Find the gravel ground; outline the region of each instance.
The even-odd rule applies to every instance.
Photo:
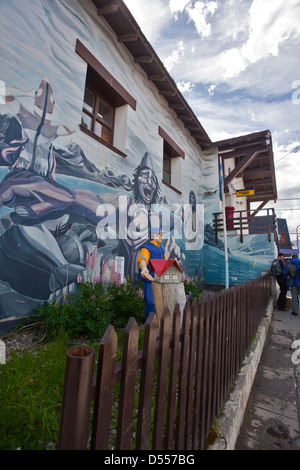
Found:
[[[40,323],[33,323],[32,325],[28,325],[17,330],[7,335],[2,337],[2,341],[4,341],[6,350],[6,360],[9,360],[10,352],[14,350],[21,352],[25,350],[32,350],[41,345],[42,342],[45,337],[45,333],[41,327],[43,325]]]

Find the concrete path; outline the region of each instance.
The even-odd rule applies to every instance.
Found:
[[[300,315],[296,316],[291,314],[291,309],[285,312],[274,309],[273,315],[251,392],[241,429],[234,450],[300,450],[300,414],[299,403],[300,397],[299,393],[300,379]],[[298,339],[299,345],[292,344]]]

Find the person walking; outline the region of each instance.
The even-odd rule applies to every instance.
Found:
[[[276,259],[272,262],[271,269],[271,274],[276,277],[275,278],[279,286],[280,290],[280,292],[277,301],[277,306],[278,310],[285,311],[289,310],[285,308],[286,303],[286,299],[287,289],[286,279],[283,273],[284,268],[285,266],[284,259],[284,255],[283,253],[279,253],[277,259]]]
[[[290,288],[292,297],[292,315],[298,315],[299,311],[299,306],[300,284],[300,261],[297,257],[297,255],[293,255],[291,261],[285,265],[283,272],[286,280],[287,286]]]

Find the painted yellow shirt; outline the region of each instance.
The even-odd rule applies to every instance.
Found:
[[[146,260],[147,264],[148,264],[150,257],[150,253],[148,249],[146,248],[141,248],[140,254],[137,261],[137,265],[139,266],[139,264],[142,259]],[[156,247],[160,246],[161,245],[154,240],[150,240],[152,241],[149,243],[153,243]],[[166,252],[164,255],[164,259],[167,259]]]

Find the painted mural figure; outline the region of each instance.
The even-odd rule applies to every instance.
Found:
[[[155,313],[155,306],[152,287],[152,283],[154,280],[149,271],[150,267],[149,265],[150,259],[167,259],[165,248],[161,245],[163,236],[162,230],[156,227],[152,229],[151,236],[152,240],[148,243],[143,245],[141,249],[137,264],[139,268],[138,278],[143,280],[144,286],[145,312],[145,321],[146,321],[150,313]]]
[[[54,178],[55,176],[55,160],[52,153],[52,146],[54,141],[59,137],[72,134],[73,132],[65,126],[52,125],[51,122],[53,118],[55,103],[52,87],[46,80],[42,80],[36,92],[33,107],[33,112],[28,110],[11,94],[4,97],[14,111],[14,115],[22,127],[23,132],[26,136],[25,149],[23,147],[22,164],[20,160],[14,164],[21,165],[37,173]]]
[[[84,235],[95,243],[95,229],[88,229],[88,221],[94,226],[97,222],[96,212],[100,199],[90,191],[69,189],[55,182],[55,157],[53,151],[53,141],[58,135],[71,134],[70,130],[63,126],[52,126],[51,122],[54,108],[54,101],[51,86],[43,80],[36,94],[32,113],[28,111],[10,95],[5,98],[16,107],[16,115],[4,114],[0,115],[0,166],[8,166],[8,171],[0,183],[0,209],[6,207],[12,211],[5,211],[0,223],[1,232],[0,245],[0,269],[1,281],[0,304],[1,310],[7,310],[1,303],[9,301],[10,293],[14,297],[18,294],[22,296],[22,308],[26,311],[26,304],[34,305],[29,299],[48,300],[51,294],[75,282],[78,274],[85,270]],[[71,242],[72,250],[66,248]]]
[[[126,210],[128,215],[126,227],[122,227],[121,230],[127,230],[126,238],[122,232],[119,249],[125,258],[125,265],[128,268],[126,274],[133,279],[136,271],[136,262],[139,249],[146,241],[150,240],[151,205],[158,202],[159,188],[157,178],[154,171],[153,162],[153,156],[147,151],[143,157],[140,164],[135,170],[133,174],[133,199],[128,197]],[[136,217],[136,212],[140,213],[140,217]],[[133,224],[132,230],[127,229]],[[135,226],[139,223],[139,227]]]

